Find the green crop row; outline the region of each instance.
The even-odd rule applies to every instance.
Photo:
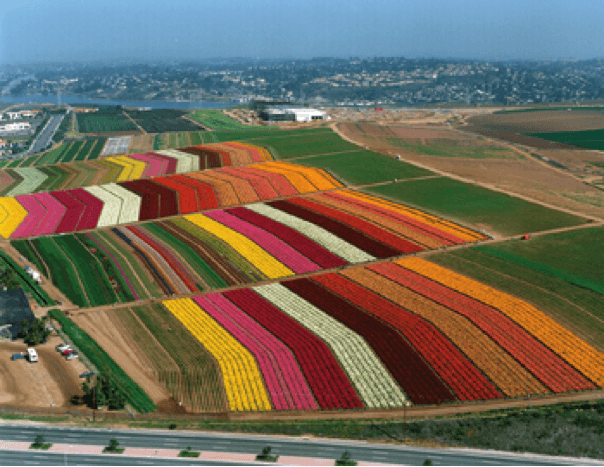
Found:
[[[144,413],[156,411],[157,407],[154,403],[138,384],[135,383],[124,371],[86,332],[81,329],[72,321],[63,315],[60,310],[54,309],[49,312],[51,317],[59,322],[63,330],[72,341],[97,369],[101,373],[110,373],[115,379],[124,396],[130,405],[138,411]]]
[[[43,257],[45,262],[50,270],[50,274],[53,284],[59,288],[72,302],[81,307],[86,307],[90,306],[89,300],[78,279],[78,274],[65,252],[59,247],[52,237],[43,237],[32,240],[32,246]],[[86,269],[81,270],[86,272]]]
[[[74,264],[77,271],[83,272],[79,276],[89,298],[91,306],[111,304],[118,302],[119,300],[105,272],[96,258],[84,246],[74,235],[66,235],[62,236],[54,237],[54,241],[61,248]]]
[[[0,263],[4,264],[15,271],[18,276],[20,282],[26,291],[32,294],[36,301],[41,306],[48,306],[55,305],[55,302],[50,297],[45,290],[43,290],[33,278],[11,258],[4,252],[0,250]]]
[[[160,242],[168,246],[183,257],[189,266],[199,273],[206,283],[212,288],[217,288],[224,287],[228,285],[190,246],[176,238],[158,225],[154,223],[147,223],[141,226],[142,228],[160,240]]]

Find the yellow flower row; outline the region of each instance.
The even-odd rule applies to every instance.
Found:
[[[411,218],[431,225],[443,231],[456,236],[466,241],[474,241],[484,239],[485,236],[471,230],[447,221],[443,219],[406,206],[390,202],[383,199],[352,190],[344,190],[339,193],[352,198],[355,198],[374,205],[401,213]]]
[[[395,262],[404,267],[436,281],[452,289],[469,296],[498,309],[525,329],[593,381],[600,386],[604,386],[604,355],[600,352],[576,336],[539,310],[522,300],[504,293],[430,262],[417,258],[405,258]]]
[[[255,267],[269,278],[274,279],[294,275],[293,271],[288,268],[250,239],[239,233],[202,214],[194,214],[184,216],[185,219],[209,232],[228,244],[233,248]]]
[[[255,164],[250,166],[250,167],[268,172],[276,173],[285,176],[295,189],[300,193],[316,192],[317,188],[304,176],[299,173],[288,169],[282,166],[281,163],[275,163],[267,162],[269,163]],[[269,165],[274,164],[276,165]]]
[[[115,156],[113,157],[107,157],[105,160],[112,163],[124,167],[118,176],[116,181],[123,181],[141,179],[146,167],[146,163],[129,157],[123,156]]]
[[[325,171],[319,169],[283,162],[270,162],[263,165],[265,167],[275,167],[293,172],[300,173],[314,185],[319,190],[330,190],[336,188],[342,187],[342,184],[337,181],[332,177],[328,175]]]
[[[164,301],[163,305],[203,344],[218,362],[222,372],[225,389],[230,409],[234,411],[256,411],[271,410],[269,399],[258,367],[252,354],[234,338],[201,308],[192,300],[187,298],[174,300]]]
[[[27,215],[27,211],[23,207],[15,198],[9,197],[2,197],[0,200],[0,236],[8,239],[21,223]]]

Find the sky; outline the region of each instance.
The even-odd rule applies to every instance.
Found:
[[[577,59],[604,58],[604,1],[598,0],[210,0],[0,0],[0,64],[106,60],[134,60],[139,61],[197,59],[224,57],[242,57],[266,59],[283,58],[401,56],[411,58],[517,59]]]

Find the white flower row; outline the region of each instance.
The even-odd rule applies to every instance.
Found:
[[[364,339],[346,326],[280,284],[276,283],[254,288],[256,292],[279,308],[327,343],[334,353],[367,406],[373,408],[395,407],[405,405],[405,396],[382,363]]]
[[[6,196],[14,196],[22,194],[26,194],[34,192],[44,181],[48,176],[36,168],[32,167],[28,168],[14,168],[15,171],[25,179],[10,191],[6,193]]]
[[[262,203],[256,203],[245,207],[272,219],[295,230],[309,238],[350,263],[359,263],[374,260],[376,258],[324,229],[312,223],[289,214]]]
[[[156,151],[156,153],[166,156],[176,158],[177,160],[176,173],[184,173],[199,170],[199,157],[186,153],[171,149]],[[195,161],[196,163],[196,169],[195,166]]]
[[[88,192],[103,202],[103,207],[97,223],[97,227],[104,227],[116,225],[119,223],[119,218],[123,202],[122,198],[119,197],[103,188],[103,186],[91,186],[83,188]]]
[[[108,183],[110,184],[100,185],[106,190],[117,196],[123,200],[122,207],[119,218],[119,223],[122,224],[137,222],[139,219],[141,203],[141,196],[138,195],[114,183]]]

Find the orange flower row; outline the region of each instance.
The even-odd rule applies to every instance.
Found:
[[[467,319],[448,309],[431,301],[420,295],[368,269],[354,268],[341,273],[350,278],[430,322],[445,335],[488,377],[495,383],[504,394],[511,397],[547,393],[548,391],[538,380],[503,349]]]
[[[452,289],[476,299],[499,310],[516,322],[598,385],[604,386],[604,355],[569,331],[539,310],[526,302],[432,263],[418,258],[405,258],[395,262],[402,266],[440,283]]]

